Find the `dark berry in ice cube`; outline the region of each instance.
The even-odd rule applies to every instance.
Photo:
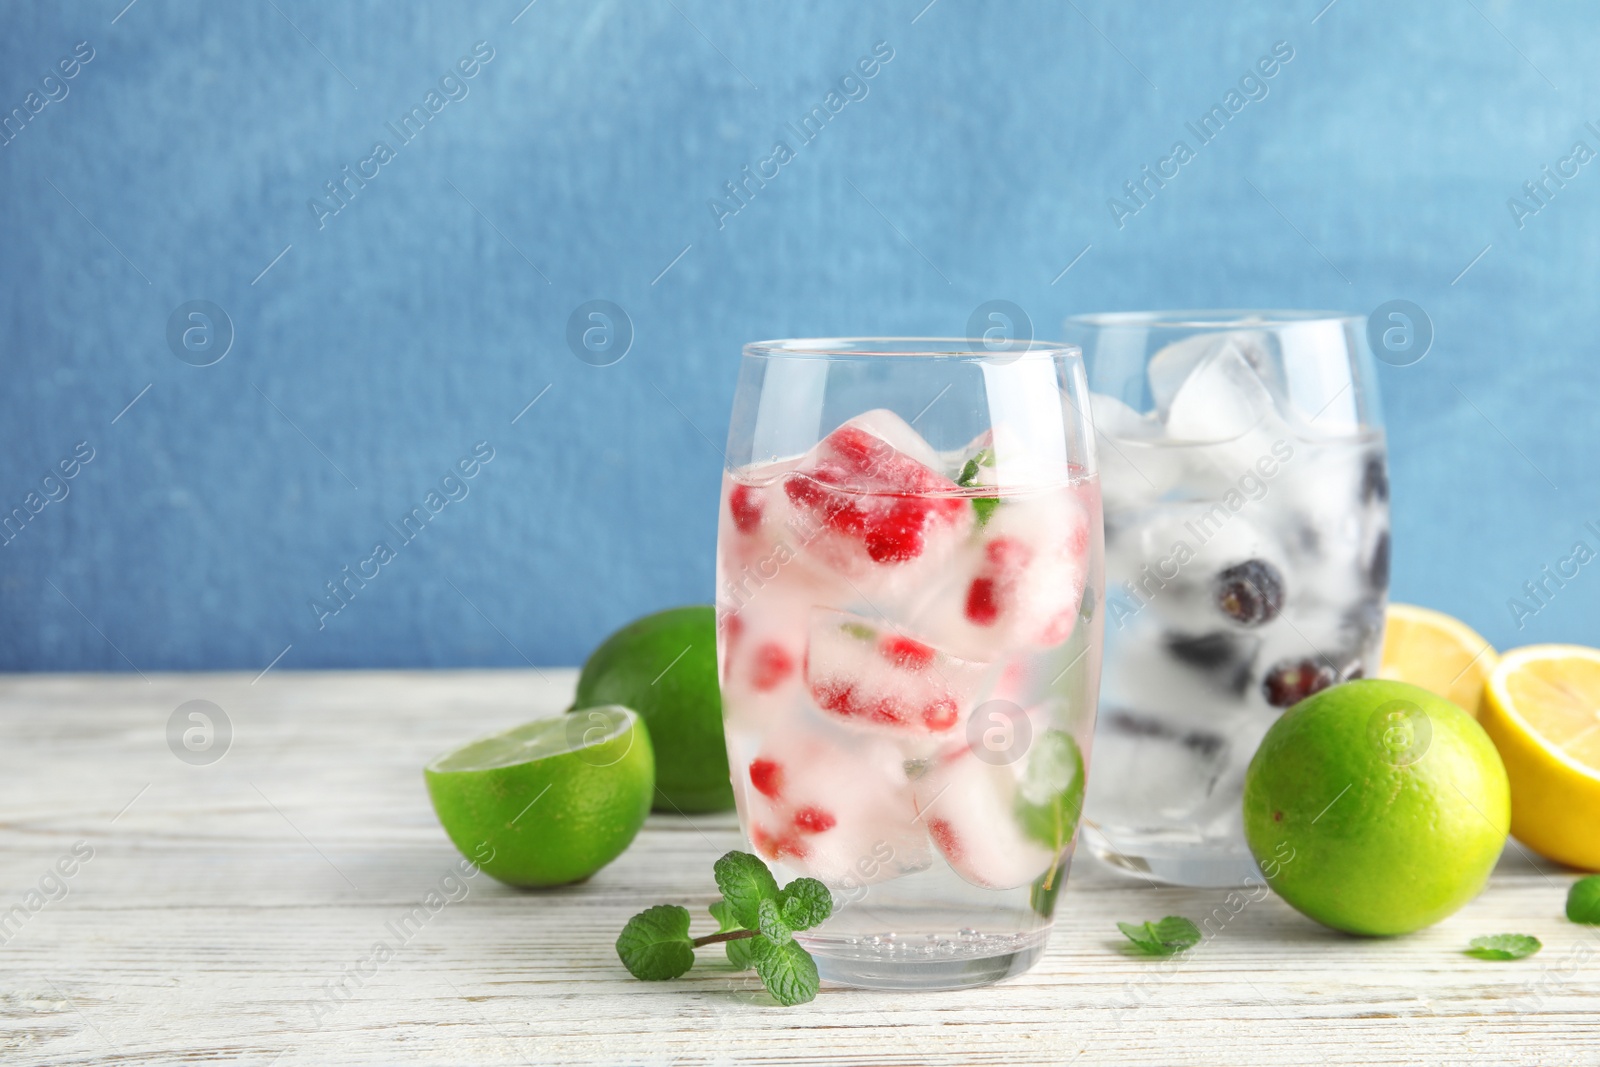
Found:
[[[1385,459],[1381,456],[1372,456],[1367,461],[1364,469],[1361,490],[1361,498],[1365,504],[1373,501],[1386,502],[1389,498],[1389,484]]]
[[[1379,537],[1368,566],[1368,577],[1371,588],[1381,591],[1387,589],[1390,576],[1390,556],[1391,548],[1389,531],[1385,530]]]
[[[1190,666],[1205,669],[1217,668],[1231,663],[1238,658],[1242,650],[1240,640],[1235,636],[1222,631],[1195,636],[1172,633],[1165,635],[1164,644],[1173,657]]]
[[[1268,703],[1275,707],[1287,708],[1313,694],[1334,684],[1339,679],[1335,670],[1324,662],[1308,658],[1280,662],[1270,670],[1263,681],[1263,693]]]
[[[1284,601],[1284,583],[1281,574],[1272,564],[1260,559],[1252,559],[1223,570],[1216,577],[1213,591],[1216,605],[1226,616],[1243,625],[1256,626],[1271,621],[1281,613]]]

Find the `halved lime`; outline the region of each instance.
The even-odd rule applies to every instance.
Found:
[[[423,771],[437,816],[455,846],[486,873],[507,884],[528,887],[553,886],[586,879],[621,854],[640,829],[649,811],[654,788],[654,758],[646,726],[634,712],[616,704],[534,721],[436,757]]]

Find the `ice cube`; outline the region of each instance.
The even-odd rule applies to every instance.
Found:
[[[932,470],[942,470],[944,465],[940,454],[932,448],[916,429],[892,411],[880,408],[867,411],[849,420],[846,425],[866,431],[888,444],[897,452]]]
[[[1284,601],[1296,595],[1295,576],[1288,563],[1285,549],[1259,516],[1232,510],[1223,502],[1166,503],[1107,517],[1107,571],[1120,602],[1142,613],[1148,610],[1165,621],[1166,628],[1194,636],[1232,625],[1254,626],[1270,621],[1265,611],[1247,621],[1229,610],[1224,577],[1232,569],[1251,563],[1279,578],[1272,617],[1282,610]]]
[[[904,440],[904,435],[916,433],[873,412],[875,418],[854,418],[827,436],[783,481],[784,494],[795,510],[802,548],[810,557],[856,587],[861,597],[890,596],[915,585],[929,569],[937,569],[972,527],[973,511],[955,483],[915,456],[939,460],[925,442]],[[911,451],[897,448],[872,428],[898,435]]]
[[[1025,762],[989,763],[966,745],[931,766],[913,785],[919,818],[927,827],[928,835],[950,866],[967,882],[987,889],[1010,889],[1032,882],[1058,862],[1060,853],[1026,833],[1018,818],[1019,794]]]
[[[767,734],[756,756],[746,766],[735,768],[736,790],[753,844],[759,855],[835,887],[853,888],[925,869],[933,862],[926,832],[916,817],[916,806],[900,752],[889,740],[854,737],[845,745],[820,732],[795,723]]]
[[[852,726],[899,734],[946,734],[964,718],[990,680],[987,665],[965,661],[895,629],[855,615],[818,608],[813,611],[806,660],[806,680],[814,701],[825,713]]]
[[[1221,357],[1235,357],[1243,362],[1259,381],[1278,384],[1281,378],[1270,347],[1270,335],[1259,331],[1234,331],[1219,333],[1198,333],[1166,346],[1149,358],[1146,370],[1155,410],[1161,420],[1166,421],[1175,400],[1185,385],[1204,365]]]
[[[1307,595],[1329,604],[1344,604],[1369,568],[1376,525],[1374,511],[1361,505],[1367,457],[1360,447],[1347,443],[1315,444],[1301,440],[1293,443],[1294,453],[1273,480],[1274,512],[1283,526],[1283,538]]]
[[[1091,507],[1070,487],[1003,497],[988,512],[974,540],[955,556],[939,584],[930,586],[910,610],[911,625],[942,648],[964,659],[987,663],[1017,649],[1054,647],[1067,640],[1075,627],[1083,596],[1094,517]]]
[[[1165,409],[1164,426],[1168,437],[1174,440],[1200,442],[1235,440],[1260,426],[1276,412],[1273,395],[1251,364],[1236,347],[1226,346],[1199,361],[1177,387]]]
[[[1234,749],[1216,729],[1173,720],[1158,711],[1107,706],[1102,713],[1094,750],[1095,773],[1089,787],[1088,809],[1092,820],[1105,825],[1138,826],[1190,820],[1227,772]],[[1236,793],[1231,804],[1238,806]]]
[[[736,607],[725,603],[719,615],[724,713],[732,725],[748,729],[761,729],[804,705],[803,665],[806,654],[806,616],[811,605],[806,586],[776,583],[756,591],[751,599]]]
[[[1183,456],[1162,442],[1163,427],[1153,413],[1142,415],[1115,397],[1091,393],[1091,406],[1096,434],[1096,455],[1102,488],[1108,508],[1120,508],[1138,506],[1156,501],[1178,483],[1185,470]]]

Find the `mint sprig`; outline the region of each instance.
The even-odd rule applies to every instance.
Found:
[[[1593,875],[1578,880],[1570,887],[1566,904],[1566,916],[1572,922],[1586,924],[1600,924],[1600,875]]]
[[[1177,916],[1168,916],[1157,922],[1146,922],[1137,925],[1119,922],[1117,927],[1138,949],[1150,955],[1167,956],[1186,950],[1201,941],[1201,933],[1194,923],[1186,918]]]
[[[695,948],[723,942],[730,963],[740,970],[753,966],[770,994],[782,1005],[790,1006],[814,1000],[820,984],[815,962],[792,935],[820,924],[832,913],[832,897],[824,884],[812,878],[799,877],[780,890],[770,870],[754,855],[736,851],[723,855],[714,866],[714,877],[724,896],[708,908],[719,925],[718,932],[690,939],[688,909],[674,905],[657,905],[631,918],[616,942],[617,954],[630,973],[642,980],[664,980],[679,977],[693,967]]]
[[[1501,934],[1475,938],[1470,942],[1466,954],[1482,959],[1495,960],[1511,960],[1523,958],[1537,952],[1543,946],[1537,938],[1528,935],[1514,934]]]

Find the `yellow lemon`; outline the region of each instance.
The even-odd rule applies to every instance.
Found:
[[[1600,870],[1600,723],[1600,650],[1570,645],[1535,645],[1508,651],[1489,675],[1479,719],[1501,754],[1509,778],[1512,801],[1511,833],[1528,847],[1553,860],[1587,870]]]
[[[1391,603],[1387,608],[1385,635],[1379,677],[1413,684],[1444,697],[1471,714],[1477,715],[1484,684],[1499,658],[1491,644],[1463,622],[1441,612],[1406,604]]]

